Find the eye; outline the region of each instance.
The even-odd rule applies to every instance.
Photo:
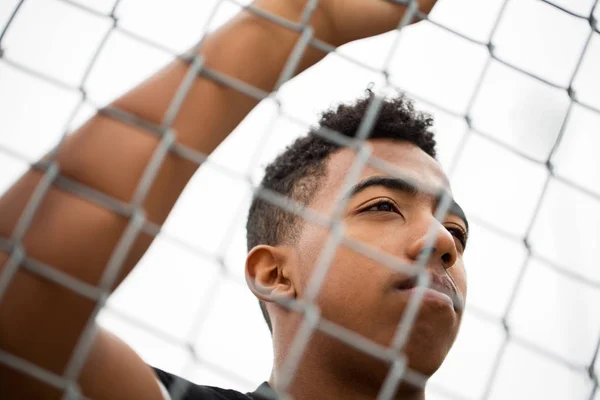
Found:
[[[455,227],[447,227],[446,229],[456,238],[458,239],[462,246],[463,250],[465,249],[467,240],[467,236],[463,229]]]
[[[398,210],[396,205],[392,202],[388,200],[381,200],[376,203],[370,205],[366,208],[365,208],[360,212],[392,212],[400,214]]]

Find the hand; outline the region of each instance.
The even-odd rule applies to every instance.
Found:
[[[391,31],[397,27],[401,20],[407,7],[403,5],[397,4],[390,0],[321,0],[320,2],[322,9],[332,26],[331,31],[335,39],[341,44]],[[419,10],[424,13],[429,13],[437,0],[421,0],[417,2]]]
[[[338,46],[356,40],[384,33],[395,29],[400,22],[407,7],[396,3],[392,0],[319,0],[316,12],[320,15],[314,16],[325,24],[329,43]],[[418,0],[418,9],[425,14],[429,13],[435,4],[437,0]],[[278,0],[293,3],[295,7],[303,8],[308,0]]]

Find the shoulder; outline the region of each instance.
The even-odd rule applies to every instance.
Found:
[[[218,388],[217,387],[198,385],[159,369],[152,367],[158,379],[169,393],[175,388],[179,387],[183,390],[177,398],[183,400],[252,400],[252,397],[234,390]]]

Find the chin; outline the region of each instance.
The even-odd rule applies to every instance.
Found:
[[[411,333],[411,335],[403,351],[408,360],[408,367],[413,370],[427,377],[432,376],[441,366],[452,346],[456,336],[456,331],[448,329],[448,325],[442,326],[439,324],[427,324],[421,321],[417,321]]]

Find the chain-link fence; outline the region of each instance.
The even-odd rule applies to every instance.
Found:
[[[10,36],[16,25],[34,15],[38,1],[7,2],[0,38],[0,85],[3,72],[14,71],[36,80],[34,85],[50,85],[73,95],[66,103],[73,105],[58,141],[53,139],[54,150],[41,162],[34,162],[27,149],[33,143],[9,136],[0,148],[4,156],[23,161],[44,174],[11,236],[0,239],[1,247],[10,257],[0,273],[0,300],[19,269],[24,269],[97,303],[62,376],[0,349],[0,362],[63,390],[66,398],[82,398],[76,383],[91,346],[97,315],[105,308],[110,291],[135,240],[143,233],[156,236],[217,267],[201,307],[196,307],[184,335],[172,335],[135,316],[112,309],[113,314],[167,343],[179,346],[189,355],[189,361],[241,382],[248,381],[200,354],[194,346],[224,280],[233,279],[227,255],[251,197],[256,196],[331,231],[302,300],[283,305],[305,316],[279,375],[278,389],[285,393],[311,335],[317,330],[394,365],[380,390],[379,399],[391,398],[401,380],[424,386],[425,378],[407,367],[405,358],[400,356],[422,302],[418,293],[412,297],[389,349],[321,317],[315,301],[326,278],[330,263],[339,246],[346,246],[393,269],[405,272],[406,267],[391,256],[345,236],[339,217],[348,199],[343,194],[355,183],[366,164],[397,177],[399,171],[370,155],[364,144],[377,117],[380,103],[373,101],[354,139],[323,129],[318,134],[341,146],[352,148],[358,155],[337,198],[337,210],[329,220],[278,194],[256,186],[251,175],[261,161],[280,120],[305,128],[310,124],[286,107],[282,86],[292,78],[308,46],[333,54],[348,65],[379,74],[386,89],[399,89],[424,106],[459,122],[460,137],[447,164],[451,177],[477,167],[476,161],[462,163],[469,145],[478,139],[519,166],[537,168],[535,184],[524,187],[526,195],[509,191],[508,196],[519,197],[514,203],[503,199],[483,210],[471,204],[488,201],[484,192],[466,205],[470,220],[501,246],[496,248],[472,245],[479,258],[498,268],[502,266],[492,259],[518,247],[505,300],[493,306],[472,301],[466,309],[474,318],[496,326],[502,330],[484,381],[477,383],[477,395],[467,395],[447,381],[434,385],[435,393],[446,399],[502,398],[502,385],[519,387],[519,380],[501,372],[509,359],[523,362],[515,348],[523,349],[541,360],[541,377],[565,376],[582,382],[569,398],[598,400],[598,355],[600,344],[600,325],[589,315],[598,314],[597,296],[600,286],[597,262],[600,188],[593,146],[598,143],[600,115],[599,89],[600,41],[598,1],[572,3],[541,0],[528,2],[533,10],[542,9],[576,27],[582,41],[566,43],[569,72],[556,79],[546,65],[529,64],[496,44],[500,30],[509,30],[520,23],[518,1],[489,2],[495,13],[485,39],[476,39],[457,28],[420,14],[415,1],[407,1],[407,11],[376,67],[371,61],[349,55],[315,38],[309,23],[318,1],[309,1],[301,21],[292,22],[233,0],[213,1],[210,12],[201,16],[206,34],[224,7],[237,6],[301,34],[273,90],[269,93],[207,67],[195,48],[182,56],[168,47],[122,25],[118,10],[128,1],[105,2],[102,6],[71,0],[51,0],[64,9],[76,9],[81,18],[92,17],[108,26],[93,49],[88,49],[76,79],[57,68],[42,68],[19,55],[20,42]],[[28,255],[22,241],[46,193],[52,185],[129,219],[129,223],[113,252],[98,286],[82,282]],[[223,230],[223,241],[198,247],[147,220],[141,207],[161,165],[170,153],[212,169],[249,190]],[[127,204],[62,175],[55,158],[63,140],[86,108],[142,128],[161,140],[139,183],[132,201]],[[171,126],[196,76],[206,77],[272,106],[272,112],[260,122],[264,130],[242,171],[232,161],[221,162],[177,143]],[[119,34],[137,45],[186,60],[190,67],[161,124],[153,124],[123,110],[103,106],[88,95],[88,82],[110,39]],[[423,19],[442,34],[464,42],[486,53],[478,62],[482,66],[469,76],[471,90],[464,90],[464,106],[458,108],[412,90],[394,80],[394,57],[405,55],[404,28],[413,18]],[[522,140],[505,132],[498,133],[504,108],[518,107],[525,115],[538,99],[525,99],[519,104],[497,104],[490,118],[476,108],[494,96],[494,86],[511,86],[498,71],[518,76],[513,86],[519,87],[520,78],[561,95],[559,112],[543,116],[531,138]],[[553,339],[543,340],[544,329],[552,329],[550,313],[558,312],[553,305],[587,317],[571,318],[565,331],[573,333],[580,345],[566,349],[553,349]],[[536,30],[529,33],[545,45],[538,57],[552,56],[560,45],[545,38],[544,33]],[[520,215],[517,227],[507,226],[505,213],[522,205],[527,211]],[[563,219],[571,243],[553,235],[553,219]],[[183,379],[170,390],[175,400],[187,389]],[[450,204],[445,197],[436,210],[436,219],[442,219]],[[544,305],[523,300],[520,311],[516,305],[523,296],[546,299]],[[551,143],[535,140],[554,126],[558,130],[548,133]],[[535,285],[541,274],[550,274],[543,288]],[[522,390],[531,398],[543,398],[530,387]],[[457,60],[459,67],[469,70],[469,60]],[[424,253],[417,263],[422,267],[427,263],[429,255]],[[5,102],[14,102],[9,93],[0,90]],[[499,187],[518,176],[500,178]],[[427,285],[427,274],[420,274],[420,285]],[[477,177],[461,185],[479,185]],[[525,373],[521,379],[541,384]],[[528,35],[521,37],[527,52]],[[436,230],[432,227],[429,238],[431,244]],[[487,269],[473,274],[498,272]],[[571,213],[570,217],[559,217],[555,214]],[[586,305],[591,311],[577,309]]]

